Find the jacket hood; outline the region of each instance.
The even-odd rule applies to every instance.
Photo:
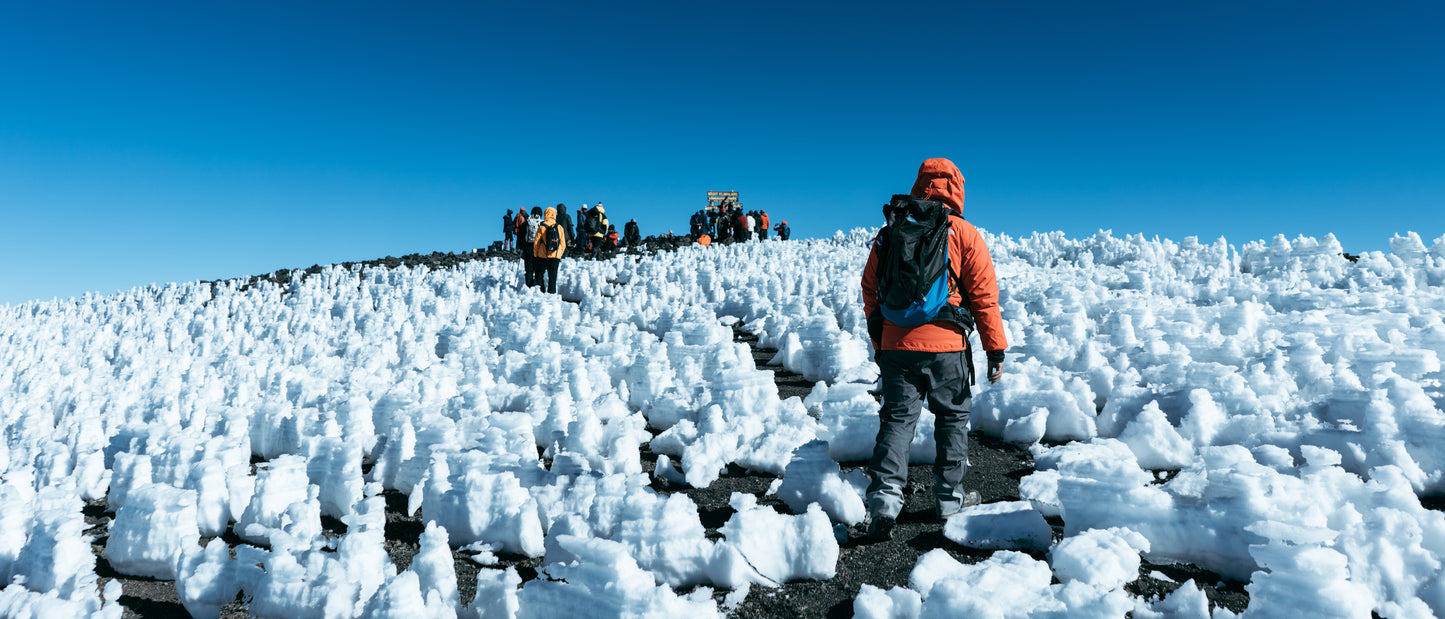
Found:
[[[929,158],[921,164],[915,183],[910,193],[916,198],[942,201],[957,212],[962,213],[964,201],[964,177],[953,162],[945,158]]]
[[[543,217],[545,225],[555,225],[557,218],[557,209],[553,207],[549,207],[545,209]]]

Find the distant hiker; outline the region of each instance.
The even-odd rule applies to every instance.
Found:
[[[935,419],[934,491],[937,518],[945,518],[980,500],[976,491],[965,492],[963,485],[968,462],[968,425],[972,400],[973,371],[967,336],[975,321],[987,356],[989,381],[997,382],[1002,374],[1006,339],[998,303],[998,288],[989,251],[977,229],[963,218],[964,177],[950,160],[937,158],[924,161],[909,195],[896,195],[884,210],[889,223],[876,235],[861,280],[865,314],[878,366],[883,399],[879,413],[880,427],[867,471],[871,482],[866,493],[869,538],[887,539],[903,505],[903,489],[907,481],[910,446],[924,396]],[[921,302],[913,291],[933,289]]]
[[[544,220],[542,209],[538,206],[532,206],[531,215],[526,219],[523,243],[520,252],[523,258],[525,275],[525,282],[527,286],[537,286],[536,264],[534,250],[534,245],[537,234]]]
[[[574,242],[575,237],[571,218],[564,204],[559,203],[555,208],[557,212],[557,222],[564,232],[566,242],[569,248]]]
[[[511,209],[508,209],[506,213],[503,217],[503,230],[504,234],[503,249],[508,250],[514,249],[515,246],[513,237],[516,226],[515,218]]]
[[[595,258],[599,256],[602,248],[602,244],[610,226],[610,223],[606,217],[604,208],[600,202],[589,211],[589,223],[588,227],[590,239],[589,240],[592,256]]]
[[[578,208],[575,224],[576,230],[573,238],[577,241],[577,251],[585,251],[588,239],[590,238],[586,230],[586,226],[588,219],[588,208],[585,202]]]
[[[758,223],[757,229],[760,240],[766,240],[768,235],[769,227],[769,218],[765,211],[759,210],[757,217]]]
[[[699,210],[690,217],[689,225],[690,235],[695,239],[699,237],[706,232],[707,222],[707,216],[703,210]]]
[[[610,225],[608,227],[608,234],[604,237],[603,248],[610,253],[610,252],[614,252],[619,248],[620,237],[614,226]]]
[[[525,208],[520,208],[517,213],[513,221],[515,240],[513,248],[515,250],[520,249],[522,238],[525,234],[525,230],[528,216]]]
[[[790,229],[786,220],[779,223],[774,229],[778,234],[778,238],[783,241],[789,240],[790,234]]]
[[[559,209],[550,207],[544,211],[543,220],[535,239],[533,249],[535,257],[535,275],[536,285],[545,292],[555,294],[557,290],[557,279],[561,260],[565,254],[567,247],[567,228],[559,222],[558,213],[566,215],[565,206],[559,205]]]
[[[625,224],[624,229],[623,239],[626,245],[630,248],[638,246],[641,242],[642,238],[640,234],[640,229],[634,217],[633,218]]]

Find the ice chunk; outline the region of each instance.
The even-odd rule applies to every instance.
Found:
[[[105,547],[105,555],[112,568],[121,573],[170,580],[175,579],[178,561],[186,550],[195,546],[199,536],[196,518],[195,493],[163,484],[150,484],[132,489],[125,506],[118,512]]]
[[[1152,602],[1142,599],[1137,599],[1132,614],[1135,619],[1210,619],[1210,606],[1207,594],[1191,579],[1160,600]]]
[[[760,574],[776,583],[800,579],[831,579],[836,572],[836,564],[840,551],[828,518],[817,504],[810,505],[806,513],[794,516],[780,514],[770,507],[758,506],[756,496],[740,493],[733,493],[730,503],[736,512],[720,530],[729,543],[735,546]]]
[[[965,565],[952,558],[944,549],[932,549],[919,558],[909,576],[909,588],[920,593],[924,601],[924,616],[968,616],[963,610],[970,607],[976,612],[1004,614],[1024,614],[1043,603],[1053,601],[1049,588],[1052,576],[1047,564],[1016,551],[1002,551],[977,564]]]
[[[521,585],[521,578],[514,567],[509,567],[504,570],[480,569],[476,577],[476,593],[470,604],[458,614],[460,619],[514,619],[518,614],[520,609],[518,592]]]
[[[0,589],[0,616],[21,618],[35,617],[39,618],[60,617],[103,617],[109,619],[120,619],[123,610],[118,603],[113,603],[101,610],[97,598],[90,598],[74,600],[61,598],[54,590],[43,593],[32,591],[20,584],[13,584]],[[112,581],[117,587],[120,583]]]
[[[544,551],[542,526],[535,501],[512,472],[489,472],[486,463],[488,456],[474,450],[450,456],[451,464],[440,458],[434,461],[422,507],[424,520],[441,525],[449,534],[451,543],[460,545],[482,541],[509,552],[531,557],[541,557]]]
[[[0,513],[6,514],[4,518],[0,518],[0,577],[5,577],[7,583],[11,567],[25,545],[32,518],[36,509],[35,492],[30,474],[23,470],[16,470],[0,479]]]
[[[676,617],[719,617],[710,589],[700,588],[692,596],[680,597],[665,585],[657,585],[650,573],[640,569],[622,544],[605,540],[563,536],[557,542],[577,560],[544,566],[541,570],[546,577],[529,581],[518,594],[519,618],[588,616],[593,617],[630,617],[637,616]]]
[[[1117,589],[1137,578],[1140,561],[1139,553],[1149,551],[1149,542],[1136,532],[1125,529],[1092,529],[1060,541],[1050,552],[1051,563],[1056,577],[1063,582],[1077,581],[1108,590]]]
[[[673,465],[670,458],[666,455],[659,455],[655,467],[653,475],[656,478],[670,484],[681,484],[686,482],[684,474]]]
[[[1022,498],[1028,500],[1035,510],[1039,511],[1045,518],[1060,516],[1060,501],[1058,495],[1058,484],[1061,477],[1057,470],[1040,470],[1021,478],[1019,485],[1019,492]]]
[[[854,619],[902,619],[918,617],[922,607],[922,598],[916,591],[900,587],[894,587],[886,591],[868,584],[863,583],[852,607]]]
[[[362,499],[364,483],[361,470],[361,456],[358,445],[354,442],[348,442],[338,437],[322,437],[308,441],[307,474],[310,482],[318,486],[320,491],[318,496],[322,515],[340,518],[350,513],[353,505]]]
[[[187,548],[180,562],[175,584],[178,597],[188,613],[194,617],[203,619],[218,617],[222,606],[235,599],[239,586],[233,576],[229,549],[223,540],[216,538],[208,542],[204,549],[194,546]]]
[[[79,498],[67,490],[55,487],[46,487],[37,494],[37,503],[28,538],[11,566],[10,574],[11,582],[19,580],[30,590],[58,594],[61,599],[74,600],[93,596],[96,589],[95,559],[88,536],[83,535],[86,527]]]
[[[433,523],[428,523],[420,538],[420,548],[408,569],[418,575],[424,597],[430,598],[434,594],[449,607],[456,609],[460,604],[452,553],[447,540],[447,531]]]
[[[291,504],[307,502],[309,483],[306,460],[300,456],[288,454],[278,457],[270,462],[257,465],[258,472],[255,489],[250,502],[233,528],[241,538],[254,543],[270,544],[270,531],[281,529],[288,522],[284,519]],[[320,528],[319,516],[313,526],[317,532]]]
[[[866,512],[862,497],[854,487],[844,479],[839,465],[828,457],[829,447],[826,441],[814,440],[797,448],[788,466],[777,494],[795,513],[805,512],[810,504],[817,503],[832,520],[849,525],[861,522]]]
[[[375,493],[357,503],[352,513],[342,518],[348,529],[337,545],[337,556],[359,588],[359,600],[368,600],[388,578],[396,574],[396,566],[391,562],[386,550],[385,530],[386,518],[384,499]],[[368,491],[377,493],[381,491],[380,483],[372,483]]]
[[[1194,452],[1192,445],[1171,426],[1165,414],[1161,411],[1157,402],[1151,401],[1126,427],[1119,437],[1134,453],[1140,466],[1146,469],[1181,469],[1193,460]]]
[[[408,570],[391,579],[371,598],[361,616],[364,619],[403,619],[416,618],[443,619],[457,617],[455,609],[447,605],[436,591],[430,591],[427,596],[423,596],[418,573]]]
[[[982,549],[1047,550],[1052,538],[1052,530],[1041,514],[1026,501],[991,503],[964,508],[949,518],[944,527],[945,537],[966,547]]]
[[[1252,546],[1249,551],[1266,571],[1257,572],[1245,588],[1250,594],[1250,615],[1286,617],[1360,617],[1369,615],[1376,601],[1367,588],[1351,579],[1345,556],[1329,548],[1317,546],[1296,547],[1278,542]]]

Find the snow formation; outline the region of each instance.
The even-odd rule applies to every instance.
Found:
[[[304,617],[643,615],[716,616],[713,588],[733,590],[732,605],[752,587],[834,576],[839,551],[832,526],[861,520],[861,480],[837,465],[867,458],[877,426],[873,365],[857,285],[871,233],[859,229],[827,240],[753,243],[563,264],[560,298],[522,288],[519,263],[475,261],[450,270],[330,268],[286,284],[173,284],[112,295],[0,307],[0,616],[119,616],[120,583],[99,589],[81,508],[102,497],[116,516],[104,549],[121,573],[175,580],[182,603],[196,616],[214,616],[239,590],[259,616]],[[1192,563],[1249,583],[1251,616],[1445,616],[1445,516],[1422,507],[1418,496],[1445,491],[1445,430],[1440,359],[1445,347],[1445,237],[1428,247],[1413,233],[1350,263],[1333,237],[1231,245],[1100,234],[1081,240],[1053,233],[1020,238],[986,235],[1000,277],[1001,305],[1012,348],[1003,381],[977,387],[974,430],[1032,447],[1038,470],[1020,482],[1025,502],[973,507],[951,518],[945,533],[960,543],[999,550],[984,562],[965,566],[940,549],[921,557],[907,588],[859,590],[857,616],[1209,617],[1204,593],[1191,582],[1161,600],[1136,599],[1124,590],[1143,559]],[[720,538],[709,538],[686,494],[658,494],[639,459],[644,444],[660,457],[654,475],[669,484],[707,487],[730,465],[782,477],[777,489],[788,514],[739,494]],[[427,523],[419,556],[402,572],[385,555],[383,490],[400,490]],[[542,558],[540,577],[524,583],[514,570],[482,569],[475,599],[459,600],[449,549]],[[736,323],[778,352],[771,362],[819,382],[807,399],[785,399],[728,327]],[[931,415],[923,415],[913,447],[914,462],[932,459]],[[338,540],[322,536],[322,515],[348,523]],[[230,549],[214,538],[229,528],[247,542]],[[1062,517],[1062,540],[1038,523]],[[1156,469],[1179,471],[1162,483]]]

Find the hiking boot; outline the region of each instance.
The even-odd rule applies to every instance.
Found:
[[[937,500],[935,512],[937,519],[941,520],[945,520],[955,514],[963,508],[979,505],[981,502],[981,497],[977,491],[967,491],[964,496],[962,502],[950,500]]]
[[[868,540],[879,541],[891,540],[891,534],[896,521],[895,517],[880,514],[873,516],[868,524],[867,535]]]

